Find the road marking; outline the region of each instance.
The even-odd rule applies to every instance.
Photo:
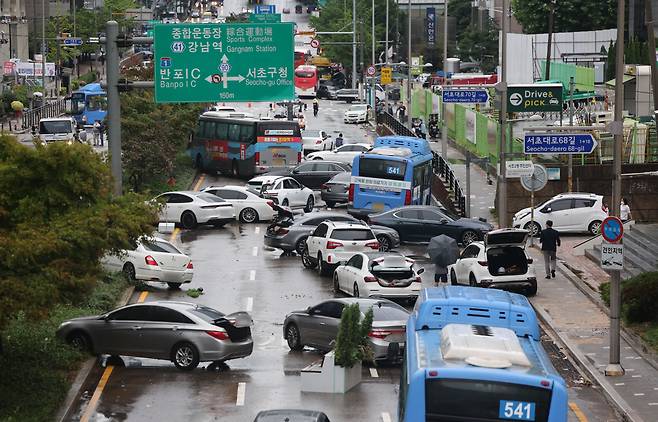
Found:
[[[205,174],[202,174],[197,181],[193,189],[194,191],[198,191],[201,185],[205,179]]]
[[[99,400],[105,386],[113,370],[113,366],[107,366],[104,371],[98,384],[79,422],[89,422],[90,418],[95,411]]]
[[[252,250],[252,254],[254,257],[257,256],[258,252],[258,247],[256,246],[254,246]]]
[[[635,378],[640,378],[643,376],[641,375],[633,375],[630,377]]]
[[[246,310],[247,312],[251,312],[253,308],[253,297],[248,297],[247,300],[246,306]]]
[[[658,403],[652,402],[653,403],[648,403],[649,406],[657,406],[658,404]]]
[[[643,396],[646,394],[644,393],[634,393],[634,396]]]
[[[245,401],[246,382],[239,382],[238,385],[237,391],[236,406],[243,406]]]
[[[144,291],[140,293],[139,297],[137,302],[139,303],[143,303],[146,299],[149,293],[148,291]]]
[[[382,412],[381,415],[382,421],[385,422],[391,422],[391,418],[389,413],[387,412]]]
[[[626,384],[623,382],[619,382],[621,383],[616,383],[613,385],[618,386],[623,386]]]
[[[379,376],[376,368],[370,368],[370,373],[371,377],[376,378],[380,377]]]
[[[587,422],[588,420],[584,413],[582,411],[578,406],[577,404],[573,402],[569,402],[569,407],[573,412],[576,416],[580,422]]]
[[[180,229],[176,227],[173,231],[170,237],[169,242],[172,243],[174,242],[178,235],[180,231]]]
[[[250,270],[249,276],[249,280],[251,281],[255,281],[256,274],[256,270]]]
[[[258,226],[256,226],[254,230],[255,234],[259,234],[260,232],[260,227]]]

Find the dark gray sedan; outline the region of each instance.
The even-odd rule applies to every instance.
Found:
[[[291,226],[281,226],[274,223],[269,226],[264,236],[264,242],[266,246],[281,249],[287,252],[296,251],[300,256],[306,246],[306,239],[315,229],[322,222],[328,220],[338,222],[351,222],[356,223],[361,221],[345,213],[326,211],[308,213],[300,217],[295,217]],[[397,232],[393,229],[381,226],[370,225],[379,243],[382,251],[386,251],[398,247],[400,243],[400,238]]]
[[[348,203],[349,199],[349,189],[351,182],[351,172],[342,172],[333,177],[321,186],[321,198],[327,205],[327,207],[332,208],[337,204]]]
[[[238,312],[228,315],[208,307],[191,303],[167,301],[155,301],[125,306],[102,315],[70,319],[62,323],[56,333],[58,337],[78,348],[96,354],[124,355],[148,358],[170,360],[179,368],[185,370],[192,370],[202,361],[220,362],[248,356],[252,353],[253,345],[250,328],[253,324],[251,316],[245,312]]]
[[[354,303],[358,303],[363,317],[369,308],[373,308],[373,322],[372,329],[368,336],[375,360],[398,360],[404,348],[406,325],[409,313],[406,309],[386,299],[346,298],[335,298],[307,308],[306,310],[294,311],[286,316],[284,323],[284,336],[291,350],[302,350],[306,345],[323,351],[332,349],[337,335],[341,315],[344,307]]]

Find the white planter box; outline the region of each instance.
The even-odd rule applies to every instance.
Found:
[[[345,393],[361,382],[362,374],[362,366],[360,362],[356,364],[351,368],[346,368],[335,365],[334,360],[334,352],[332,351],[325,355],[321,364],[315,363],[301,370],[301,375],[302,383],[301,390],[308,392],[333,393]]]
[[[175,223],[168,223],[160,222],[158,225],[158,232],[164,234],[169,233],[173,233],[173,232],[175,228]]]

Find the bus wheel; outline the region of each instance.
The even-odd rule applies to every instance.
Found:
[[[239,169],[238,164],[236,160],[233,160],[232,165],[232,175],[235,177],[239,177]]]

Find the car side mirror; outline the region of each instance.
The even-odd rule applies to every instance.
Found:
[[[417,270],[417,274],[420,275],[424,273],[425,271],[425,269],[423,268],[421,268]]]
[[[292,172],[292,174],[298,174],[299,172],[299,170],[297,169],[293,169]]]
[[[306,310],[307,314],[312,315],[314,313],[312,308],[309,306]]]
[[[440,220],[439,223],[442,224],[447,224],[448,222],[448,220],[444,218]]]
[[[551,207],[547,207],[546,209],[545,207],[545,211],[546,213],[550,213],[552,212],[552,208]]]

